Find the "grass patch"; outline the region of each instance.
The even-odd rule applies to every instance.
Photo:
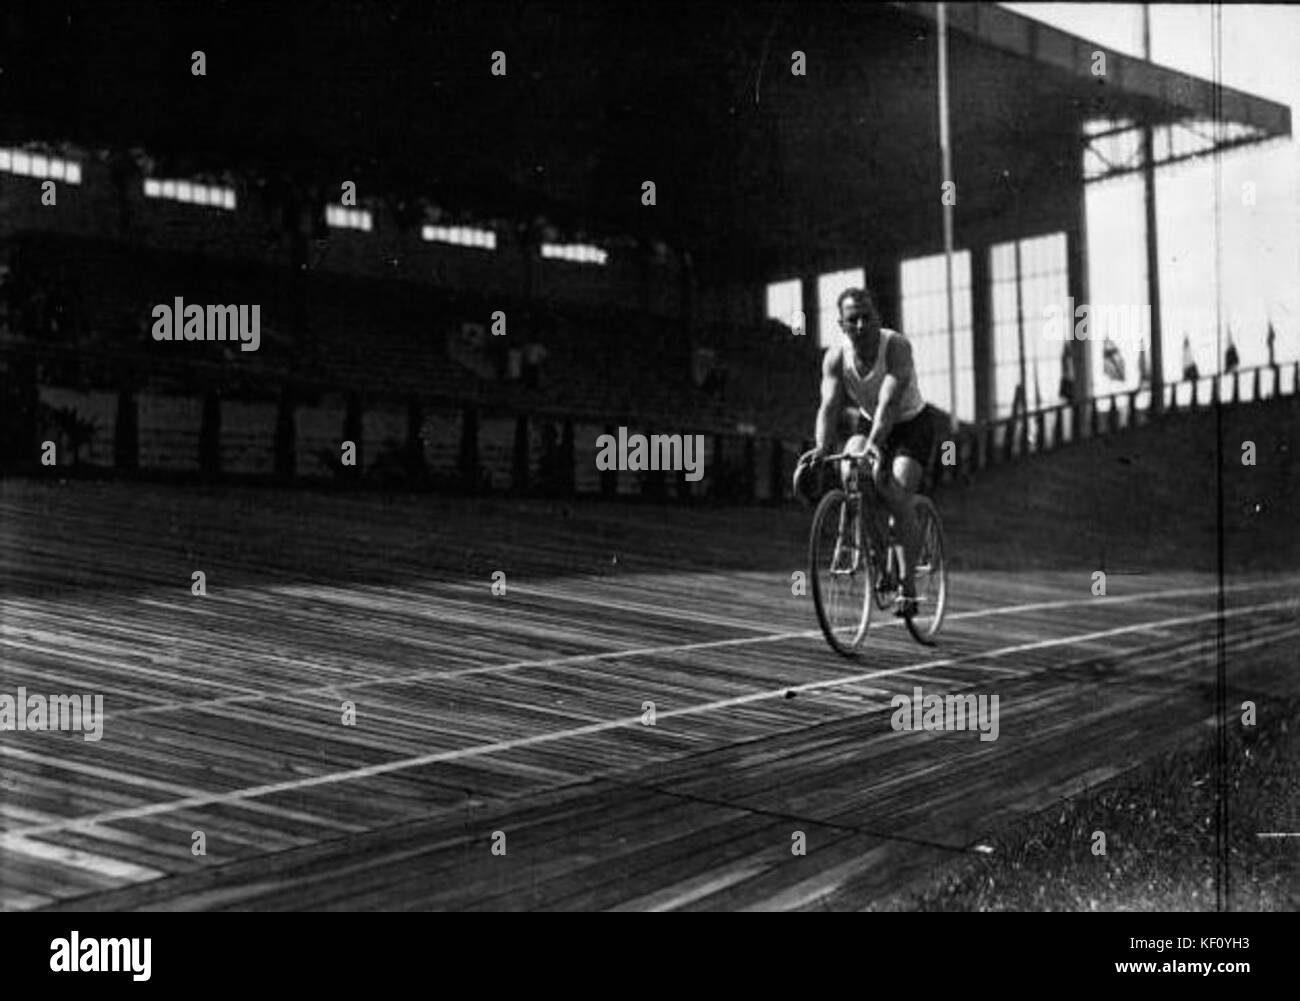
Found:
[[[950,872],[941,882],[890,901],[882,909],[958,911],[1211,911],[1215,909],[1215,735],[1208,727],[1196,746],[1172,752],[1112,782],[1074,798],[984,843],[993,849]],[[1240,725],[1241,711],[1230,712],[1227,757],[1229,905],[1235,911],[1292,911],[1300,909],[1300,838],[1259,838],[1258,832],[1300,832],[1300,699],[1263,701],[1254,727]],[[1105,856],[1092,854],[1095,831],[1105,832]]]

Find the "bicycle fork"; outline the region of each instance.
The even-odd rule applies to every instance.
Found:
[[[862,529],[861,518],[852,516],[850,512],[851,497],[847,497],[840,510],[836,546],[832,563],[832,568],[839,568],[837,572],[853,574],[859,570],[862,562]],[[840,568],[846,545],[851,550],[852,558],[847,568]],[[852,539],[847,541],[846,536],[851,527]]]

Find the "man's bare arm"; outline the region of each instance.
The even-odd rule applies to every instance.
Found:
[[[834,431],[836,419],[844,406],[844,392],[841,379],[842,354],[840,348],[834,347],[827,351],[824,357],[821,385],[821,400],[815,423],[815,443],[817,450],[824,451],[835,436]]]

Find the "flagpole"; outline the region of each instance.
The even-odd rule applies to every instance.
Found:
[[[1142,133],[1143,145],[1143,173],[1146,234],[1147,289],[1151,313],[1151,409],[1158,412],[1163,406],[1164,375],[1163,370],[1163,348],[1156,201],[1153,130],[1148,122],[1144,121]],[[1143,58],[1151,62],[1151,33],[1149,4],[1143,3],[1142,11]]]
[[[946,276],[947,320],[949,365],[950,417],[951,427],[955,431],[958,425],[957,408],[957,392],[953,266],[953,207],[945,189],[941,199]],[[946,184],[952,180],[949,116],[946,3],[940,2],[937,7],[938,85],[940,146],[942,165],[942,182]]]

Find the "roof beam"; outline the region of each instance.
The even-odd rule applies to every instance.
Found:
[[[1216,86],[1213,82],[1113,50],[991,3],[949,4],[949,28],[987,46],[1058,69],[1094,88],[1105,89],[1106,97],[1153,124],[1180,120],[1185,117],[1214,118]],[[1228,87],[1221,87],[1223,119],[1260,128],[1268,137],[1289,136],[1292,130],[1289,106]],[[936,4],[904,2],[895,5],[928,22],[937,22]],[[1100,49],[1106,52],[1106,76],[1092,76],[1092,53]]]

